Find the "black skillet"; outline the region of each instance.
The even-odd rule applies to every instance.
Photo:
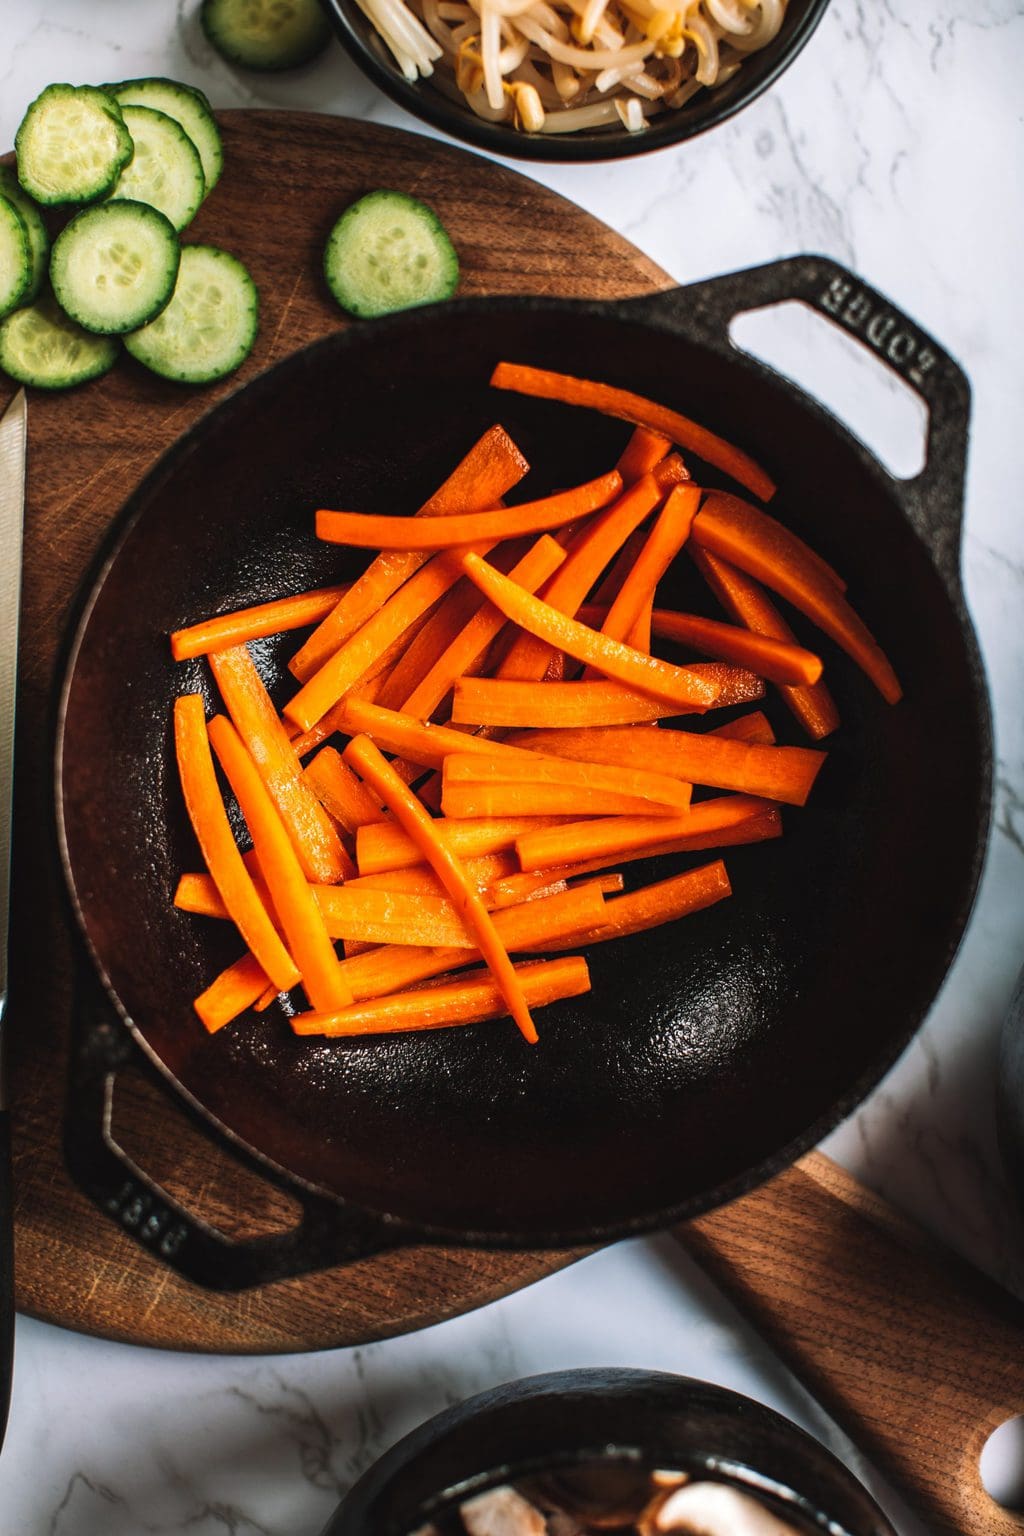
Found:
[[[992,741],[983,672],[959,582],[959,545],[970,391],[959,367],[914,324],[832,261],[803,257],[614,306],[535,299],[467,300],[347,328],[289,359],[217,408],[164,458],[127,504],[116,543],[87,601],[68,667],[57,746],[59,819],[66,870],[79,920],[114,1006],[184,1098],[248,1151],[307,1191],[344,1239],[318,1261],[426,1236],[464,1243],[532,1246],[601,1241],[665,1225],[731,1199],[786,1165],[853,1109],[890,1066],[924,1016],[949,968],[971,909],[988,829]],[[902,704],[889,708],[850,663],[800,623],[800,634],[822,649],[844,721],[808,809],[788,814],[782,842],[728,852],[734,899],[677,925],[592,950],[593,995],[544,1012],[541,1044],[531,1050],[507,1024],[358,1043],[296,1041],[276,1008],[205,1037],[190,1000],[239,947],[219,926],[171,910],[175,877],[199,861],[176,786],[169,725],[173,695],[199,687],[214,706],[204,664],[172,665],[165,634],[204,615],[355,574],[360,562],[312,538],[312,509],[322,505],[405,512],[419,503],[481,431],[500,419],[534,467],[524,491],[572,482],[614,462],[629,429],[592,413],[492,392],[486,381],[498,357],[526,360],[625,384],[694,415],[755,453],[781,481],[775,510],[847,576],[852,601],[891,655],[906,690]],[[731,347],[727,327],[738,312],[789,299],[803,300],[862,341],[924,397],[930,411],[926,467],[914,481],[896,482],[835,420],[793,386]],[[708,602],[686,574],[665,582],[665,602]],[[287,646],[260,644],[264,675],[281,682]],[[785,711],[773,710],[781,740],[800,739]]]

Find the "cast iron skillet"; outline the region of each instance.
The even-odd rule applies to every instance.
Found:
[[[894,1536],[893,1529],[869,1494],[826,1448],[779,1414],[737,1393],[696,1380],[654,1371],[590,1368],[534,1376],[500,1386],[444,1411],[403,1438],[367,1471],[347,1495],[322,1536],[407,1536],[426,1522],[442,1519],[460,1502],[488,1488],[554,1468],[565,1470],[613,1457],[617,1466],[663,1467],[731,1483],[768,1501],[778,1517],[832,1536]]]
[[[959,536],[970,393],[961,371],[931,339],[843,269],[821,258],[797,258],[658,296],[608,306],[536,299],[468,300],[348,328],[291,358],[218,407],[163,459],[126,505],[118,540],[86,602],[67,672],[57,744],[59,821],[65,865],[77,914],[110,997],[144,1048],[187,1099],[252,1153],[372,1224],[344,1251],[417,1238],[528,1246],[604,1240],[666,1224],[732,1198],[792,1160],[860,1102],[906,1044],[943,982],[971,909],[988,827],[991,745],[984,675],[959,584]],[[396,512],[417,505],[481,431],[499,419],[525,449],[539,487],[570,483],[614,462],[629,429],[592,413],[492,392],[486,381],[498,357],[529,360],[628,385],[691,413],[749,448],[782,482],[775,509],[847,576],[852,599],[893,658],[907,697],[894,709],[817,634],[844,720],[808,809],[788,814],[782,842],[727,853],[735,897],[678,925],[592,950],[593,995],[544,1013],[541,1046],[531,1049],[505,1024],[362,1043],[297,1041],[274,1009],[207,1038],[193,1016],[190,1000],[239,949],[219,926],[171,910],[176,875],[199,862],[175,781],[170,722],[175,693],[209,687],[204,664],[172,665],[165,634],[204,615],[355,574],[360,564],[312,538],[312,508],[335,505]],[[927,467],[913,482],[895,482],[857,441],[801,392],[730,346],[727,325],[736,312],[798,297],[859,337],[921,393],[930,408]],[[259,646],[266,675],[281,679],[287,647]],[[711,603],[680,577],[665,601]],[[800,739],[785,711],[773,711],[782,740]]]

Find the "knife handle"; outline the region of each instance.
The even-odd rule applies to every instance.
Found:
[[[7,1422],[13,1372],[15,1306],[14,1301],[14,1238],[13,1185],[11,1147],[11,1116],[8,1110],[0,1108],[0,1448],[2,1448]]]

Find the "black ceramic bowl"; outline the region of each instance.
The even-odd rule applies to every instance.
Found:
[[[430,124],[460,140],[496,154],[514,158],[545,161],[584,162],[628,158],[691,139],[727,120],[766,90],[797,56],[821,19],[829,0],[789,0],[785,22],[774,43],[747,58],[732,79],[716,90],[702,92],[683,107],[657,117],[648,129],[634,134],[619,126],[561,135],[526,134],[506,125],[483,122],[467,107],[449,98],[428,79],[411,83],[402,76],[389,51],[354,0],[322,0],[342,44],[362,70],[398,104]]]
[[[405,1536],[469,1496],[526,1476],[606,1460],[652,1469],[661,1467],[730,1483],[755,1496],[796,1529],[831,1536],[895,1536],[893,1529],[869,1494],[829,1451],[786,1419],[746,1397],[702,1382],[665,1373],[623,1369],[588,1369],[534,1376],[489,1391],[440,1414],[399,1442],[362,1477],[343,1502],[322,1536]]]

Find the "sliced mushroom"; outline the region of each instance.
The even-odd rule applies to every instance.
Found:
[[[794,1527],[782,1521],[759,1502],[750,1496],[724,1484],[709,1482],[694,1482],[670,1494],[657,1509],[650,1526],[652,1533],[678,1533],[687,1536],[800,1536]]]
[[[547,1536],[547,1525],[543,1515],[537,1508],[512,1487],[502,1486],[476,1496],[460,1505],[459,1513],[468,1536]]]

